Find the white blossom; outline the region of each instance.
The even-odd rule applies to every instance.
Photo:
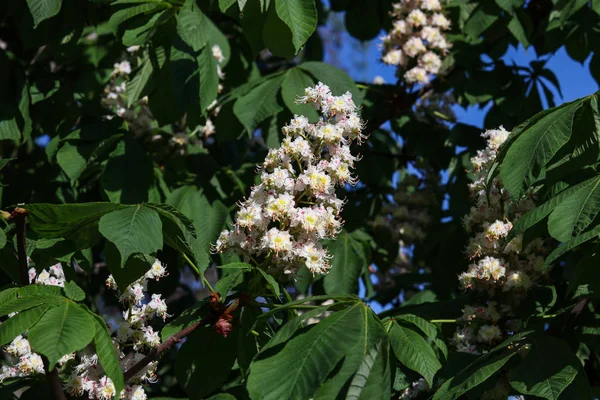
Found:
[[[351,172],[357,159],[350,151],[350,143],[354,140],[361,142],[364,138],[362,131],[365,126],[356,113],[357,109],[349,92],[334,97],[328,86],[320,82],[314,86],[306,88],[303,95],[296,101],[310,104],[323,115],[317,123],[310,123],[306,117],[296,115],[282,130],[286,136],[279,149],[271,149],[261,167],[261,183],[252,188],[249,197],[242,202],[232,229],[221,233],[213,249],[219,253],[232,248],[248,260],[255,256],[264,259],[269,267],[279,267],[283,273],[295,273],[298,268],[304,265],[314,274],[326,274],[329,268],[329,253],[321,246],[321,240],[334,237],[341,227],[340,213],[344,201],[337,198],[334,187],[357,183]]]

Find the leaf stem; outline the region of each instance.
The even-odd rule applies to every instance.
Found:
[[[200,272],[199,268],[193,263],[186,253],[183,252],[181,253],[183,257],[193,270],[200,276],[205,287],[208,288],[211,293],[216,293],[216,292],[204,275],[204,274]]]
[[[431,323],[455,323],[458,321],[455,319],[433,319],[435,320],[430,320]]]

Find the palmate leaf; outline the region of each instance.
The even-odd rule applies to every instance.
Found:
[[[204,47],[207,43],[207,39],[204,27],[204,15],[194,0],[186,0],[177,15],[177,31],[179,35],[187,44],[191,46],[194,51],[198,51]]]
[[[278,16],[290,29],[292,33],[292,42],[297,53],[316,29],[317,21],[317,11],[314,0],[275,0],[275,8]]]
[[[374,346],[369,351],[363,360],[352,380],[345,399],[360,400],[376,399],[387,400],[391,398],[391,373],[389,353],[389,343],[387,339],[383,338]]]
[[[251,365],[247,386],[251,399],[269,399],[310,398],[342,359],[351,357],[354,365],[350,374],[343,366],[338,375],[344,374],[342,382],[335,387],[340,389],[354,374],[369,351],[385,334],[383,327],[364,302],[355,304],[334,313],[306,331],[302,331],[286,342],[282,349],[274,354],[269,351],[259,353]],[[286,364],[286,369],[280,366]],[[315,398],[321,398],[318,393]]]
[[[55,238],[68,237],[73,235],[82,229],[94,224],[104,215],[113,211],[121,209],[126,206],[116,204],[99,202],[95,203],[90,203],[68,204],[57,205],[41,203],[24,205],[24,207],[27,211],[31,229],[41,237],[46,238]]]
[[[433,397],[433,400],[454,400],[459,398],[464,394],[487,380],[498,371],[520,350],[522,343],[532,332],[528,331],[516,335],[502,343],[492,350],[474,361],[462,370],[446,381],[436,392]]]
[[[29,329],[37,323],[45,312],[51,307],[43,304],[42,305],[23,311],[3,322],[0,326],[0,346],[3,346],[15,339],[18,335],[22,335],[25,331]]]
[[[95,333],[93,338],[96,352],[100,363],[106,374],[112,381],[115,386],[116,392],[120,393],[124,386],[124,376],[119,361],[119,355],[113,345],[112,340],[105,323],[99,316],[89,312],[94,320]]]
[[[115,245],[119,250],[121,257],[121,266],[124,266],[131,254],[138,253],[150,254],[163,247],[162,223],[157,212],[150,208],[140,205],[135,205],[120,210],[114,211],[101,217],[99,221],[99,229],[100,233]]]
[[[235,115],[244,126],[249,134],[252,134],[258,125],[269,117],[284,110],[278,100],[278,95],[284,76],[285,75],[278,75],[263,82],[254,88],[248,93],[240,97],[235,103],[233,109]]]
[[[448,349],[444,341],[440,338],[442,334],[436,326],[428,321],[422,318],[412,314],[402,314],[395,317],[396,320],[402,320],[413,324],[421,330],[428,338],[432,340],[444,355],[446,359],[448,356]]]
[[[573,122],[576,113],[583,104],[583,100],[580,99],[553,109],[545,113],[542,117],[527,125],[513,141],[509,138],[511,142],[500,165],[500,175],[502,182],[514,199],[519,199],[524,192],[539,175],[544,167],[558,151],[570,139]]]
[[[143,57],[138,68],[133,72],[132,77],[127,83],[126,89],[127,105],[130,108],[134,103],[138,101],[149,82],[154,70],[154,66],[150,56],[150,52],[145,48]]]
[[[591,230],[581,234],[565,242],[550,253],[546,258],[544,265],[545,269],[549,268],[553,262],[569,251],[586,242],[593,239],[598,237],[600,234],[600,224]]]
[[[34,26],[37,27],[41,22],[58,14],[61,8],[62,0],[27,0],[28,6],[34,21]]]
[[[507,237],[506,244],[514,238],[539,222],[551,213],[557,206],[574,193],[580,190],[582,186],[586,186],[590,183],[587,180],[574,186],[568,188],[560,192],[544,203],[527,212],[517,220]]]
[[[430,344],[419,334],[404,324],[400,324],[395,321],[390,321],[387,327],[390,343],[396,357],[406,367],[418,373],[424,377],[431,387],[433,385],[433,378],[435,374],[442,366]]]
[[[563,242],[567,241],[574,236],[578,235],[590,225],[600,210],[600,175],[595,177],[577,185],[578,190],[574,191],[555,207],[548,219],[548,230],[551,235],[558,240]]]
[[[87,311],[77,304],[70,301],[66,301],[55,307],[49,309],[28,333],[28,339],[33,349],[47,357],[49,361],[50,369],[54,366],[62,356],[84,348],[93,340],[96,332],[94,320]]]
[[[0,317],[16,312],[20,312],[37,306],[44,305],[53,306],[61,304],[65,299],[62,297],[61,288],[56,286],[31,285],[20,288],[10,288],[4,291],[0,292]]]
[[[534,342],[531,349],[517,368],[512,371],[510,385],[520,393],[552,400],[557,400],[562,392],[572,383],[582,366],[577,356],[571,350],[566,342],[552,337],[541,337]]]

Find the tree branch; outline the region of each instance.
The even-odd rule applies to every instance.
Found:
[[[233,318],[231,315],[246,298],[243,294],[237,298],[227,307],[221,302],[221,297],[219,293],[210,293],[210,300],[211,310],[208,316],[197,322],[183,329],[170,337],[157,347],[151,350],[144,358],[134,365],[124,373],[124,381],[126,383],[149,364],[157,359],[163,353],[171,348],[196,330],[210,324],[214,324],[217,331],[226,337],[231,325],[229,321]]]
[[[144,358],[134,365],[124,373],[124,379],[126,383],[149,364],[155,360],[164,352],[168,350],[177,343],[200,327],[204,327],[212,318],[208,315],[207,317],[198,322],[195,323],[173,335],[170,337],[157,347],[151,350]]]
[[[27,212],[25,209],[17,207],[11,214],[11,218],[14,219],[16,227],[17,247],[20,283],[22,286],[26,286],[30,284],[29,280],[26,244],[26,222]],[[42,355],[41,357],[47,372],[46,376],[56,400],[67,400],[56,367],[51,370],[48,369],[49,364],[48,359]]]

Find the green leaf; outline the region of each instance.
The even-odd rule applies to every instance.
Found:
[[[498,15],[494,14],[488,14],[481,5],[473,12],[468,20],[465,25],[463,30],[465,33],[473,38],[478,38],[489,28],[490,28],[499,17]]]
[[[35,325],[50,307],[49,305],[42,305],[21,312],[5,321],[0,326],[0,346],[3,346],[15,339],[17,336],[21,335]]]
[[[514,37],[526,48],[530,45],[526,32],[517,15],[514,15],[511,19],[507,26],[507,27]]]
[[[315,85],[312,77],[299,68],[296,67],[289,69],[286,73],[282,84],[281,93],[284,103],[289,110],[294,114],[306,116],[312,124],[317,121],[319,117],[319,113],[311,105],[305,104],[296,104],[295,100],[299,96],[304,95],[305,88]]]
[[[329,272],[323,279],[324,287],[327,294],[357,293],[358,289],[358,278],[366,263],[364,252],[361,244],[345,231],[342,231],[335,240],[329,242],[329,249],[330,253],[333,257],[331,261],[331,268]]]
[[[62,0],[27,0],[28,6],[34,21],[34,27],[37,27],[41,22],[54,16],[58,14],[61,8]]]
[[[215,286],[215,290],[219,293],[224,297],[225,297],[238,285],[243,282],[245,270],[243,269],[235,269],[229,274],[224,276],[217,282]]]
[[[441,368],[441,364],[437,358],[433,349],[422,336],[411,329],[396,322],[392,322],[389,332],[389,340],[394,353],[400,362],[408,368],[418,373],[424,377],[431,387],[433,385],[433,378],[436,372]]]
[[[99,229],[100,233],[115,245],[119,250],[121,257],[121,266],[124,266],[130,255],[136,253],[150,254],[162,248],[163,241],[162,230],[162,223],[158,214],[152,209],[141,205],[137,205],[112,212],[101,217],[99,221]]]
[[[146,50],[138,68],[133,72],[132,77],[127,83],[126,88],[127,106],[130,107],[138,101],[149,82],[154,70],[154,66],[150,58],[150,53]]]
[[[132,283],[144,275],[151,267],[155,259],[154,257],[139,253],[132,254],[122,268],[121,263],[122,259],[118,249],[112,242],[107,241],[104,250],[104,257],[108,268],[116,282],[119,288],[125,288]]]
[[[506,155],[500,166],[500,178],[513,199],[519,199],[524,192],[539,175],[546,164],[571,137],[571,131],[575,114],[584,102],[580,99],[551,110],[521,132],[507,150]]]
[[[316,29],[317,21],[317,12],[314,0],[275,0],[275,8],[278,16],[290,29],[292,33],[292,41],[297,53]]]
[[[521,346],[517,345],[507,349],[509,345],[519,341],[531,332],[523,332],[504,342],[486,354],[480,357],[445,382],[436,392],[433,397],[433,400],[455,400],[472,389],[484,382],[497,372],[520,350]]]
[[[266,12],[266,18],[261,26],[262,26],[262,40],[272,54],[277,57],[284,58],[291,61],[297,53],[293,41],[293,36],[291,30],[287,25],[277,14],[275,7],[271,5]],[[252,33],[252,36],[256,34],[257,33]],[[259,43],[255,43],[256,47]]]
[[[190,335],[178,351],[175,366],[175,372],[178,382],[188,394],[191,400],[201,399],[217,390],[226,382],[237,356],[236,335],[231,334],[225,338],[212,329],[206,328],[197,330]],[[203,357],[197,357],[200,353]]]
[[[364,358],[350,384],[346,398],[348,400],[352,399],[357,400],[363,399],[367,400],[372,399],[376,399],[387,400],[391,398],[391,380],[389,352],[389,344],[387,340],[382,339],[373,346]]]
[[[348,91],[352,94],[353,101],[357,106],[361,104],[363,95],[358,89],[354,81],[346,72],[331,65],[325,63],[312,61],[300,64],[299,67],[323,83],[329,86],[333,95],[341,95]]]
[[[111,202],[129,204],[133,204],[148,201],[150,197],[150,193],[154,186],[154,169],[152,160],[133,137],[128,136],[125,140],[120,142],[115,150],[111,153],[104,172],[101,179],[101,185]]]
[[[174,14],[175,10],[174,7],[166,10],[162,10],[152,14],[143,17],[139,19],[144,22],[131,29],[126,30],[123,35],[122,41],[125,46],[129,46],[142,45],[148,41],[156,31],[157,26],[169,19]]]
[[[228,214],[227,207],[219,200],[210,201],[203,193],[194,186],[184,186],[172,192],[167,199],[167,203],[170,204],[179,210],[192,221],[198,238],[188,238],[193,250],[194,260],[201,273],[205,271],[209,263],[209,253],[211,244],[215,242],[225,225]]]
[[[236,0],[219,0],[219,7],[221,11],[221,12],[225,13],[232,5],[236,3]],[[243,8],[244,7],[240,7],[240,12]]]
[[[149,203],[145,203],[144,206],[155,210],[159,215],[162,222],[163,234],[164,241],[173,248],[194,258],[193,246],[192,243],[197,237],[195,228],[192,221],[186,216],[174,207],[167,204]]]
[[[35,326],[28,331],[28,339],[33,349],[47,357],[49,361],[49,367],[52,369],[61,357],[65,355],[84,348],[91,342],[95,335],[96,331],[94,321],[84,309],[75,303],[70,301],[66,301],[61,304],[47,311]]]
[[[62,297],[60,288],[56,286],[52,287],[39,285],[31,285],[20,288],[10,288],[0,293],[0,316],[4,316],[16,312],[20,312],[24,310],[42,305],[55,306],[65,301],[64,297]]]
[[[90,313],[94,320],[95,325],[94,342],[96,352],[99,361],[106,374],[112,381],[115,386],[116,393],[120,393],[124,386],[124,379],[123,372],[120,365],[119,359],[119,355],[113,344],[111,337],[103,320],[99,316]]]
[[[510,13],[513,13],[515,9],[520,7],[524,4],[524,0],[495,0],[495,3],[501,8],[506,11]]]
[[[73,281],[69,281],[65,283],[64,288],[65,293],[67,297],[75,301],[80,301],[84,300],[86,296],[84,291],[74,282]]]
[[[43,238],[67,238],[74,235],[79,234],[84,230],[95,225],[102,216],[116,210],[122,209],[124,205],[98,202],[97,203],[91,202],[90,203],[68,204],[56,205],[43,203],[31,204],[27,204],[23,206],[28,212],[29,225],[33,231]]]
[[[126,21],[141,14],[149,14],[153,11],[157,10],[161,8],[160,3],[162,2],[143,2],[143,4],[131,7],[125,8],[116,12],[112,14],[109,20],[109,25],[114,33],[118,33],[120,25]],[[113,3],[114,6],[118,3]]]
[[[263,277],[264,277],[268,284],[268,286],[272,293],[278,298],[280,298],[281,294],[279,284],[275,279],[275,278],[260,268],[258,268],[259,271]]]
[[[164,341],[174,334],[188,327],[197,322],[201,321],[208,313],[208,298],[206,298],[201,300],[191,307],[182,312],[180,316],[163,327],[161,331],[161,339]]]
[[[212,103],[217,98],[218,92],[219,81],[217,67],[218,66],[217,61],[213,56],[211,48],[207,47],[200,52],[197,58],[198,67],[200,82],[200,92],[199,90],[200,105],[202,110],[207,110]]]
[[[248,93],[237,100],[234,105],[233,110],[235,115],[244,126],[249,134],[253,133],[258,125],[269,117],[282,111],[283,109],[278,100],[278,95],[283,79],[284,75],[280,75],[267,80],[254,88]]]
[[[402,320],[413,324],[421,330],[427,337],[431,339],[442,352],[447,359],[448,357],[448,349],[444,341],[439,337],[443,336],[436,326],[428,321],[422,318],[412,314],[401,314],[395,317],[396,320]]]
[[[222,269],[242,269],[245,271],[249,271],[253,268],[250,264],[241,262],[235,262],[237,263],[232,263],[219,266],[217,266],[217,268]]]
[[[2,158],[4,159],[0,159],[0,170],[1,170],[10,162],[16,159],[17,158]]]
[[[120,132],[95,141],[81,140],[69,140],[65,142],[56,154],[56,159],[58,164],[71,180],[74,182],[87,175],[86,172],[93,170],[92,166],[97,166],[114,147],[114,145],[124,136]]]
[[[349,356],[353,359],[352,371],[341,384],[340,388],[358,368],[370,349],[386,334],[378,320],[367,306],[361,303],[357,303],[347,308],[334,313],[309,329],[287,341],[281,350],[274,354],[270,351],[259,353],[251,365],[247,388],[251,398],[264,400],[293,398],[304,399],[310,398],[344,357]],[[286,368],[279,367],[286,364]]]
[[[7,241],[6,232],[5,234],[4,230],[0,229],[0,249],[4,248],[5,244],[6,246]]]
[[[186,0],[180,9],[177,18],[177,31],[179,35],[187,44],[191,46],[194,51],[200,51],[207,43],[207,39],[204,27],[204,22],[205,16],[196,4],[195,0]]]
[[[579,261],[575,267],[571,277],[569,280],[568,293],[573,295],[574,298],[585,296],[596,299],[600,294],[600,275],[596,267],[600,259],[600,245],[596,245],[596,247],[590,251]]]
[[[512,370],[510,385],[520,393],[552,400],[557,400],[562,392],[572,383],[582,366],[577,356],[571,350],[566,342],[552,337],[540,337],[533,343],[532,347],[518,367]]]
[[[562,191],[544,203],[527,212],[516,221],[507,238],[506,243],[510,242],[514,238],[528,229],[532,227],[552,212],[557,206],[574,193],[580,190],[582,186],[586,186],[590,183],[587,180]]]
[[[546,258],[544,265],[544,269],[549,268],[552,263],[567,252],[586,242],[599,236],[600,234],[600,225],[597,225],[595,228],[565,242],[550,253]]]
[[[557,205],[550,215],[548,221],[548,231],[553,237],[562,242],[566,242],[574,236],[578,235],[590,225],[600,210],[600,175],[578,185],[578,190],[574,192]]]

